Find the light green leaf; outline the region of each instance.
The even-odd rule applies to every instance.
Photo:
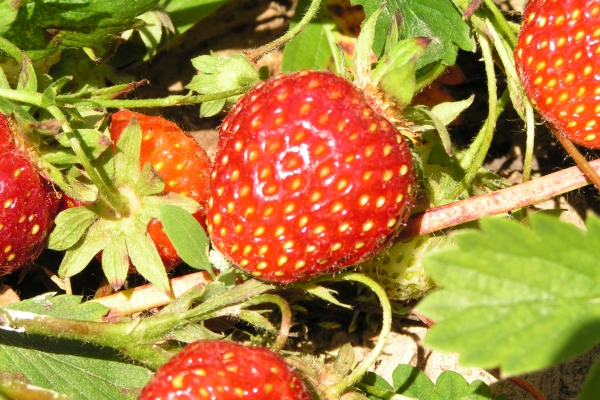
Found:
[[[600,340],[600,304],[597,300],[600,296],[600,219],[591,216],[587,222],[588,234],[572,225],[542,214],[535,214],[529,217],[530,229],[515,221],[498,218],[482,219],[481,230],[466,230],[455,235],[456,246],[431,253],[422,260],[434,279],[443,289],[432,293],[418,305],[418,311],[437,322],[424,339],[426,345],[437,350],[460,353],[460,364],[485,368],[500,367],[504,374],[513,375],[543,369],[571,358],[587,350]]]
[[[298,282],[293,285],[306,291],[307,293],[311,295],[322,299],[338,306],[346,308],[353,308],[349,305],[347,305],[340,302],[331,294],[334,293],[338,294],[336,291],[324,287],[310,282]]]
[[[66,251],[58,271],[59,276],[64,277],[71,277],[82,271],[90,262],[103,248],[107,242],[111,231],[106,228],[106,224],[101,221],[91,226],[86,235],[82,238],[73,246]]]
[[[109,309],[99,303],[89,302],[82,303],[82,297],[75,295],[57,295],[51,292],[39,295],[35,297],[2,307],[6,309],[29,312],[41,315],[86,321],[91,321],[100,322]]]
[[[21,400],[73,400],[70,396],[63,395],[51,390],[44,389],[36,386],[14,380],[11,381],[4,379],[0,381],[0,398],[4,400],[18,399]]]
[[[314,20],[305,27],[305,29],[292,40],[285,45],[283,54],[282,69],[285,72],[291,72],[305,69],[324,70],[330,66],[333,56],[332,49],[335,49],[336,44],[332,42],[332,35],[326,32],[333,30],[335,25],[324,17],[323,12],[320,12]],[[306,10],[310,2],[307,0],[299,0],[297,7],[298,10]],[[302,16],[301,13],[296,13],[292,21],[292,25],[298,22]]]
[[[55,227],[49,236],[47,245],[49,249],[56,250],[66,250],[75,244],[92,224],[98,216],[95,212],[83,206],[63,210],[55,219]]]
[[[0,33],[1,35],[16,18],[18,13],[18,10],[20,6],[21,0],[0,0]]]

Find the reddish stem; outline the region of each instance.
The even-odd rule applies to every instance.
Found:
[[[434,232],[479,219],[485,216],[495,215],[528,206],[591,184],[579,167],[575,166],[545,176],[494,192],[489,193],[433,208],[412,215],[396,240],[405,241],[414,237]],[[589,162],[592,169],[600,172],[600,159]]]
[[[547,400],[545,395],[542,393],[535,387],[528,382],[521,378],[517,377],[509,377],[505,380],[522,389],[526,392],[532,397],[536,400]],[[500,371],[497,368],[489,371],[495,375],[500,375]]]

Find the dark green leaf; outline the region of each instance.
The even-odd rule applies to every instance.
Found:
[[[546,215],[535,214],[529,217],[531,229],[511,220],[492,218],[481,220],[481,230],[466,230],[455,235],[456,246],[431,253],[424,258],[425,266],[442,289],[426,297],[417,307],[420,312],[437,322],[424,339],[426,345],[438,350],[459,353],[462,365],[485,368],[500,367],[504,374],[511,375],[542,369],[569,359],[585,351],[599,341],[600,305],[596,300],[600,295],[600,220],[596,217],[587,218],[587,233],[574,226]]]
[[[20,48],[26,50],[30,58],[37,59],[45,57],[59,50],[76,47],[90,47],[108,42],[115,38],[118,33],[135,26],[136,18],[154,6],[159,0],[140,0],[136,1],[112,0],[99,0],[93,1],[81,0],[35,1],[28,1],[19,9],[16,19],[2,35]]]

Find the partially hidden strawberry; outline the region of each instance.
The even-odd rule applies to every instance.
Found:
[[[221,125],[217,156],[211,178],[211,194],[207,219],[209,232],[216,248],[235,264],[261,279],[277,282],[288,283],[339,270],[364,260],[385,246],[402,227],[413,202],[415,178],[411,153],[407,142],[389,121],[378,113],[362,93],[349,81],[332,73],[313,71],[302,71],[296,73],[282,74],[258,85],[241,98]]]
[[[195,139],[184,132],[177,124],[159,116],[149,116],[127,110],[123,110],[112,114],[111,119],[110,133],[112,141],[117,142],[122,133],[133,117],[137,118],[143,133],[140,157],[140,167],[149,162],[155,171],[165,183],[164,193],[175,192],[196,200],[203,207],[192,215],[205,227],[206,206],[209,194],[208,184],[211,167],[211,162],[205,151]],[[152,219],[149,224],[147,229],[167,269],[171,269],[182,261],[165,233],[161,222],[157,219]]]
[[[189,344],[158,370],[152,380],[144,387],[138,400],[209,399],[213,400],[244,399],[269,400],[310,400],[309,394],[298,376],[279,355],[264,347],[251,347],[232,342],[209,340],[203,340]]]
[[[9,123],[5,115],[0,114],[0,276],[8,274],[20,269],[32,263],[40,254],[45,246],[46,238],[52,227],[58,208],[59,199],[57,190],[40,174],[25,152],[17,148],[13,142]]]
[[[159,221],[163,205],[179,206],[189,212],[203,223],[205,216],[210,168],[210,160],[198,142],[184,132],[175,124],[160,117],[152,117],[125,110],[113,114],[110,129],[113,146],[104,153],[96,168],[106,177],[97,200],[93,202],[83,203],[70,199],[64,203],[67,207],[56,217],[56,227],[50,236],[48,244],[49,248],[66,252],[58,272],[60,276],[73,276],[86,267],[93,257],[101,253],[102,267],[109,284],[116,290],[123,285],[128,272],[136,272],[165,291],[170,290],[166,272],[182,262]]]
[[[600,1],[588,0],[530,0],[525,8],[523,22],[515,52],[515,61],[517,70],[526,94],[542,116],[556,128],[563,132],[572,142],[590,148],[600,148],[600,101],[600,85],[598,81],[600,53]]]

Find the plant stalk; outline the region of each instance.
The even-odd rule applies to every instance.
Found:
[[[531,205],[586,186],[591,183],[577,165],[542,177],[515,185],[507,188],[436,207],[412,215],[396,240],[405,241],[415,237],[452,227],[479,219],[486,216],[496,215]],[[596,172],[600,172],[600,158],[588,163]]]

